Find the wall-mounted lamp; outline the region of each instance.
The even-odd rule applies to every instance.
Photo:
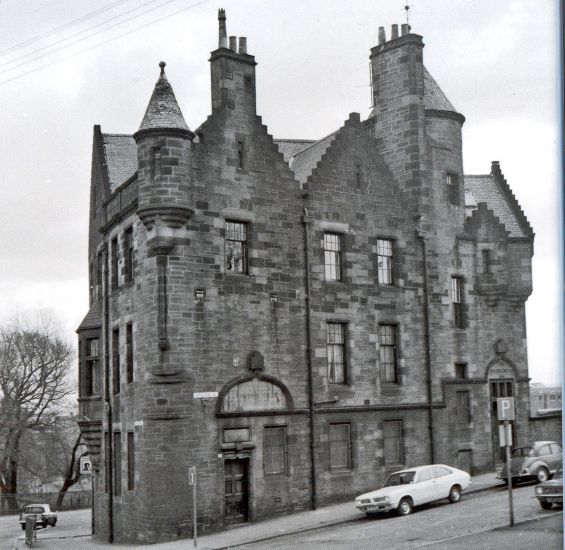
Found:
[[[201,288],[197,288],[196,290],[195,288],[195,299],[199,302],[200,302],[204,301],[205,297],[205,289]]]
[[[273,292],[270,295],[270,301],[272,305],[275,305],[278,301],[278,294]]]

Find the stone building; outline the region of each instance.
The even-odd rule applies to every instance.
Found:
[[[353,112],[338,130],[317,141],[272,138],[256,111],[255,58],[247,52],[246,38],[227,37],[224,11],[219,12],[219,46],[210,54],[212,113],[196,130],[189,129],[166,76],[164,62],[140,128],[133,134],[107,134],[94,126],[89,240],[90,310],[78,330],[80,349],[80,426],[95,465],[95,535],[117,541],[146,542],[189,536],[193,532],[188,468],[196,467],[199,529],[206,531],[346,499],[374,487],[391,469],[425,463],[447,463],[477,473],[491,470],[499,459],[496,397],[513,395],[518,406],[514,431],[518,442],[528,437],[528,372],[526,352],[525,302],[531,292],[531,263],[534,233],[495,161],[486,175],[463,175],[461,127],[464,121],[423,65],[423,41],[406,26],[393,25],[389,41],[381,27],[377,44],[370,52],[374,109],[366,121]]]

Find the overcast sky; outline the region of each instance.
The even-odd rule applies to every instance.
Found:
[[[23,315],[40,307],[58,317],[68,339],[74,342],[74,332],[88,308],[87,259],[88,208],[93,124],[100,124],[105,133],[133,133],[138,129],[159,71],[158,61],[167,61],[167,74],[190,129],[196,129],[210,112],[209,53],[217,47],[217,8],[226,8],[228,35],[248,36],[248,51],[256,56],[258,109],[271,134],[279,138],[319,138],[337,129],[352,111],[367,117],[370,105],[368,58],[370,48],[376,44],[378,27],[405,22],[404,0],[222,0],[0,0],[0,274],[0,316]],[[411,0],[411,31],[424,36],[424,63],[458,111],[466,116],[463,134],[465,174],[488,174],[491,161],[496,159],[535,230],[534,291],[527,303],[529,362],[532,380],[549,383],[560,380],[560,200],[558,86],[558,16],[556,0]]]

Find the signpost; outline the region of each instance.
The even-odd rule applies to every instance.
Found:
[[[514,513],[513,509],[512,482],[511,461],[512,431],[510,421],[515,420],[514,399],[511,397],[497,398],[497,402],[498,420],[502,422],[499,426],[499,432],[500,446],[506,448],[506,464],[507,472],[506,476],[508,481],[509,507],[510,526],[514,526]]]
[[[83,455],[85,456],[80,457],[79,467],[79,471],[81,475],[88,475],[92,476],[91,481],[91,530],[93,536],[94,534],[94,496],[94,477],[92,474],[92,463],[90,457],[87,455]]]
[[[196,467],[189,467],[189,485],[192,486],[193,492],[192,490],[193,496],[193,533],[194,547],[197,547],[197,512],[196,489]]]

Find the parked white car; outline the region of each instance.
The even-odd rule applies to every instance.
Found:
[[[25,530],[26,520],[27,517],[35,517],[36,521],[36,527],[41,527],[45,528],[50,525],[50,526],[55,527],[57,520],[57,514],[50,510],[50,506],[47,504],[31,504],[26,506],[20,515],[19,520],[22,530]]]
[[[461,494],[471,483],[469,474],[461,470],[445,465],[438,464],[415,467],[399,471],[391,474],[380,489],[358,496],[355,501],[356,507],[370,516],[379,512],[395,510],[401,515],[409,515],[415,506],[447,498],[453,503],[458,502],[461,498]]]

